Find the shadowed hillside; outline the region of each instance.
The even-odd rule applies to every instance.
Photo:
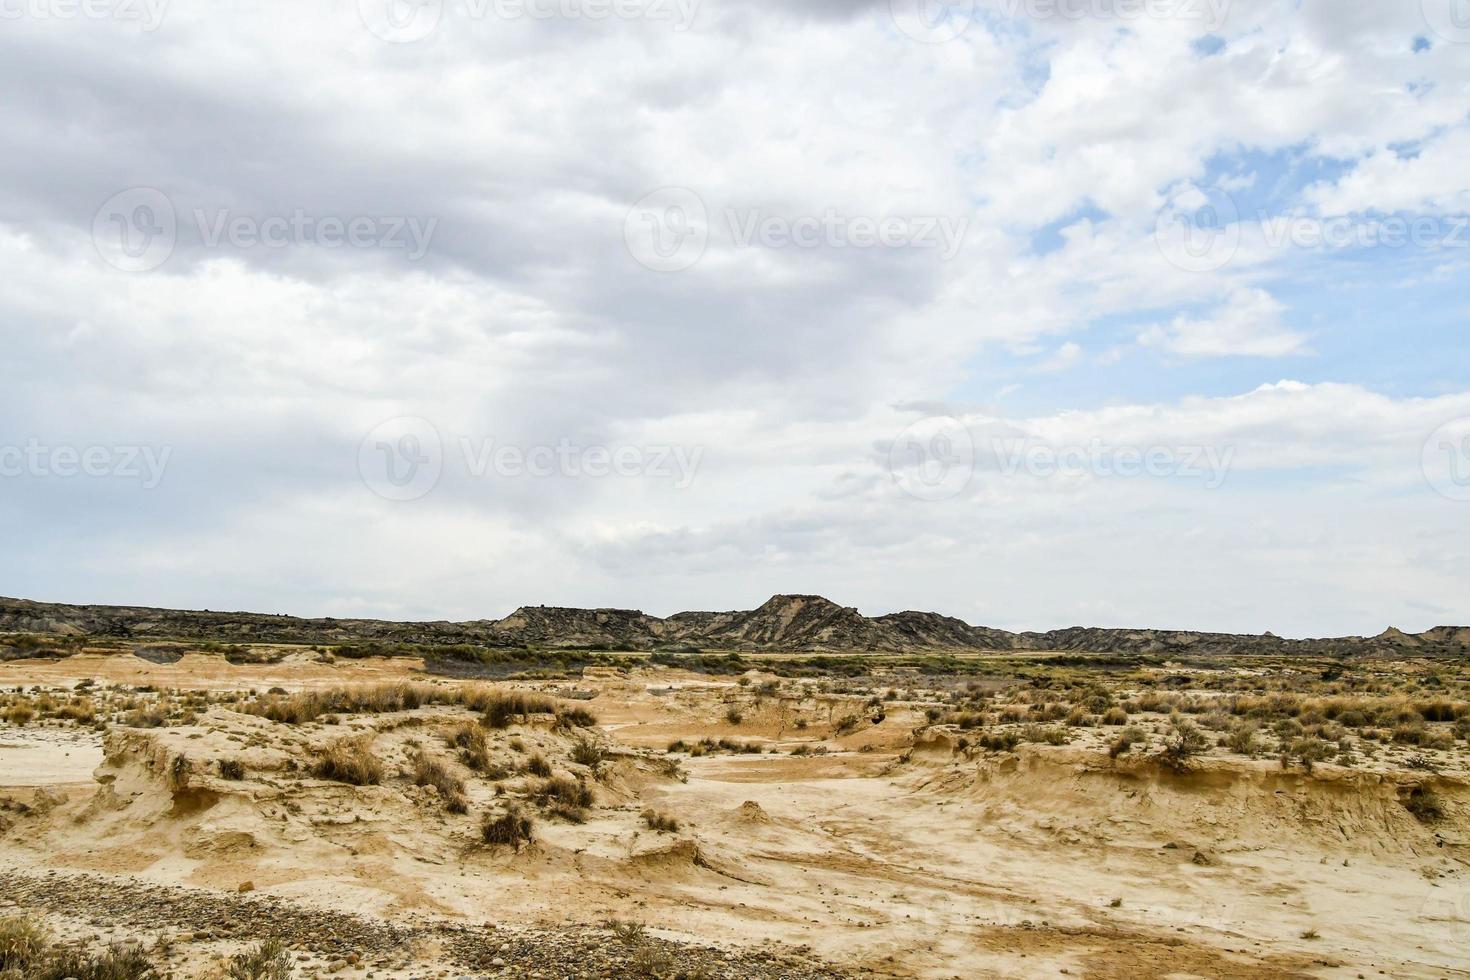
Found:
[[[223,642],[451,644],[471,644],[485,647],[637,650],[690,649],[753,651],[823,651],[909,653],[949,651],[999,651],[1170,656],[1261,656],[1284,655],[1405,657],[1464,657],[1470,654],[1470,627],[1439,627],[1416,635],[1389,628],[1377,636],[1295,640],[1268,635],[1245,635],[1150,629],[1069,628],[1044,632],[1013,633],[969,624],[938,613],[907,611],[870,618],[816,595],[779,595],[751,611],[683,612],[663,619],[632,610],[526,606],[499,620],[415,622],[322,618],[308,619],[270,614],[57,604],[0,598],[0,632],[85,637],[208,639]]]

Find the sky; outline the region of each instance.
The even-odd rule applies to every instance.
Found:
[[[1144,626],[1320,636],[1470,622],[1470,0],[801,0],[262,0],[0,0],[0,365],[0,594],[45,600],[415,619],[492,619],[528,603],[675,610],[752,608],[774,593],[818,593],[868,614],[927,608],[995,627]]]

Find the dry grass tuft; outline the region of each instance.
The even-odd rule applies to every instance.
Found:
[[[271,939],[236,954],[231,958],[225,972],[229,980],[289,980],[292,976],[292,965],[289,952],[280,940]]]
[[[674,833],[678,831],[679,825],[675,818],[651,809],[647,809],[642,812],[641,817],[649,829],[659,832]]]
[[[316,777],[359,786],[380,784],[384,771],[383,763],[371,750],[371,737],[365,735],[339,739],[328,745],[314,771]]]
[[[444,763],[421,752],[416,756],[413,779],[416,786],[433,786],[451,813],[468,813],[464,782],[447,769]]]
[[[49,934],[40,924],[25,916],[12,916],[0,920],[0,974],[22,973],[43,957],[49,945]]]
[[[549,813],[575,823],[583,823],[586,818],[586,809],[594,803],[595,798],[591,789],[583,782],[564,776],[558,776],[546,780],[532,793],[538,804]]]
[[[481,826],[482,839],[488,845],[510,845],[519,851],[522,842],[529,843],[533,840],[533,820],[517,806],[511,805],[504,813],[498,816],[486,815]]]

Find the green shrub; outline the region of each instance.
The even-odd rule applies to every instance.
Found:
[[[1164,742],[1164,746],[1160,754],[1160,759],[1167,765],[1178,770],[1186,769],[1192,759],[1208,750],[1209,742],[1207,737],[1194,722],[1177,715],[1171,719],[1171,729]]]
[[[1260,749],[1256,726],[1251,723],[1239,723],[1232,728],[1224,740],[1224,745],[1232,751],[1253,757]]]

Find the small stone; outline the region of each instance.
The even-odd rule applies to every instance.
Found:
[[[238,887],[238,893],[246,893],[255,891],[255,886],[252,881],[242,881]]]

